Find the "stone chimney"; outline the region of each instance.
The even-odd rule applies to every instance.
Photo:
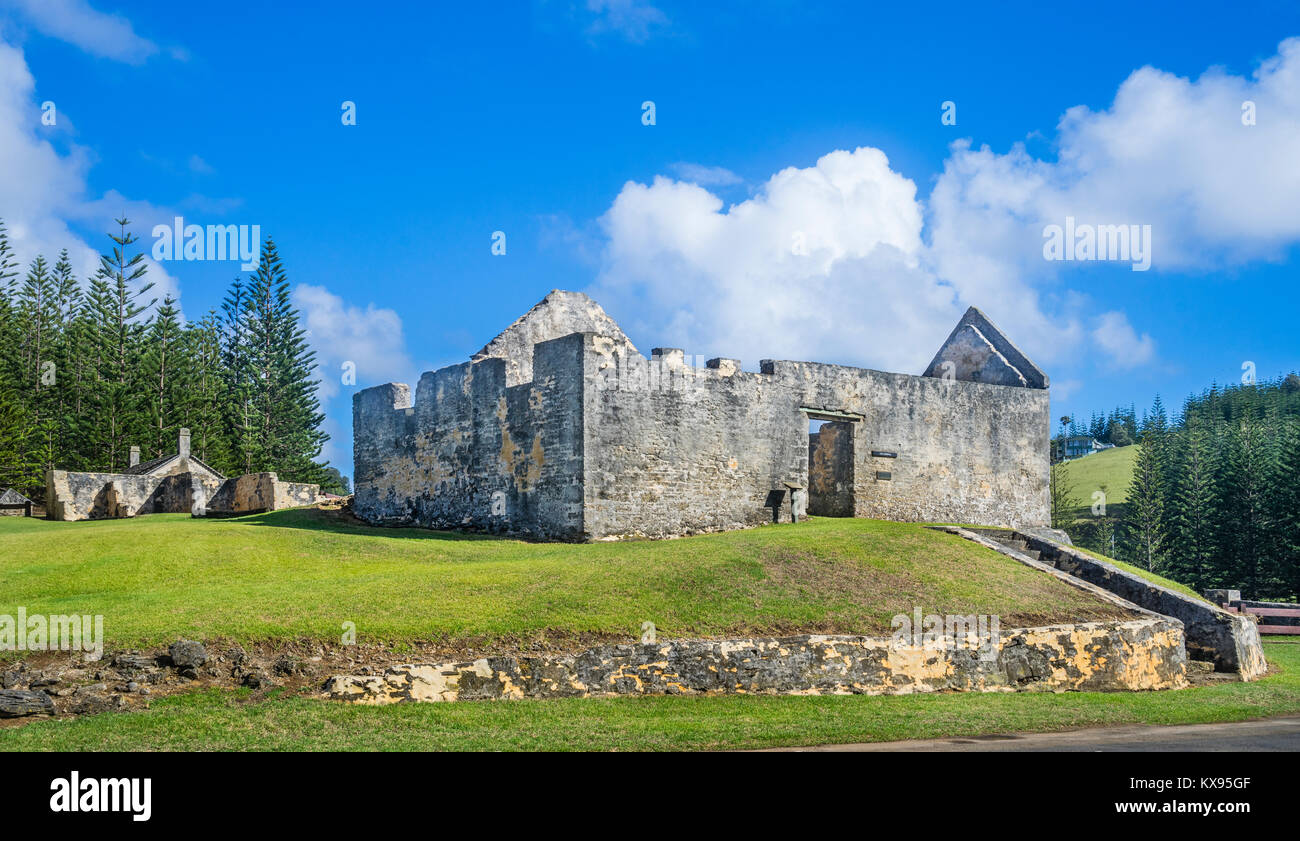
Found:
[[[188,459],[190,455],[190,430],[187,428],[182,428],[179,430],[178,449],[179,456],[183,459]]]
[[[139,446],[132,446],[130,449],[129,462],[129,466],[132,467],[138,466],[140,459],[140,450]]]

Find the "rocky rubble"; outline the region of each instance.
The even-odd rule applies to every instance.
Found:
[[[30,655],[25,661],[0,663],[0,722],[43,716],[83,715],[115,710],[147,708],[153,698],[204,688],[248,688],[256,691],[320,683],[318,662],[355,663],[345,652],[332,655],[321,645],[294,645],[291,650],[248,651],[237,645],[206,644],[182,638],[163,650],[128,650],[105,654],[102,660],[92,661],[78,653],[56,651]]]

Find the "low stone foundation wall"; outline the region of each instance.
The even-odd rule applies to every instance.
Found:
[[[1142,618],[1124,622],[1088,623],[1002,631],[984,658],[976,646],[902,646],[887,638],[811,635],[783,638],[669,641],[657,643],[600,646],[575,655],[488,657],[466,662],[396,665],[379,675],[339,675],[330,679],[323,690],[328,698],[364,704],[661,694],[672,695],[766,694],[904,694],[950,690],[979,692],[1172,689],[1186,686],[1186,663],[1181,624],[1164,618]]]

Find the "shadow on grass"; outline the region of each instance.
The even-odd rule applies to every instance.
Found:
[[[324,532],[417,540],[434,540],[458,542],[477,541],[498,541],[559,546],[588,546],[596,544],[581,541],[545,539],[516,534],[493,534],[430,529],[405,526],[374,526],[361,524],[333,513],[314,508],[295,508],[230,518],[212,518],[216,521],[256,526],[299,529]],[[753,535],[761,531],[763,535],[807,529],[815,520],[825,522],[827,518],[810,518],[798,523],[766,524],[758,528],[696,535],[692,538],[720,538],[726,535]],[[623,544],[663,542],[648,538],[636,537],[617,541]],[[853,518],[830,518],[849,520]]]
[[[486,540],[516,540],[512,537],[436,530],[413,527],[385,527],[362,525],[346,520],[339,516],[314,508],[297,508],[274,511],[234,518],[221,518],[221,522],[243,525],[282,528],[291,528],[315,531],[406,539],[452,541],[456,542]]]

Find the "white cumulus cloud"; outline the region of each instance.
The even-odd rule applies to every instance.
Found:
[[[650,342],[679,344],[689,352],[739,357],[752,369],[763,357],[827,359],[920,372],[961,313],[952,291],[923,266],[922,215],[914,183],[893,171],[880,149],[830,152],[808,168],[788,168],[772,176],[753,198],[729,207],[703,187],[659,176],[650,185],[628,182],[601,221],[609,241],[593,294],[617,313],[639,313],[627,326]]]
[[[594,294],[618,313],[642,313],[627,326],[649,342],[681,344],[689,353],[739,357],[752,369],[762,357],[840,360],[898,370],[922,369],[961,313],[951,291],[923,266],[922,215],[915,184],[892,170],[881,149],[861,148],[830,153],[808,168],[787,168],[772,176],[753,198],[724,209],[723,201],[700,186],[660,177],[648,185],[628,182],[601,221],[608,240]]]
[[[1019,144],[1005,155],[957,142],[931,198],[933,238],[938,265],[946,277],[967,271],[980,278],[1007,272],[1044,276],[1041,254],[1044,225],[1061,225],[1069,215],[1082,224],[1152,225],[1154,270],[1202,271],[1249,260],[1273,258],[1300,237],[1300,85],[1300,38],[1291,38],[1247,78],[1211,68],[1195,81],[1145,66],[1121,83],[1110,108],[1096,112],[1082,106],[1067,109],[1058,124],[1057,161],[1032,158]]]

